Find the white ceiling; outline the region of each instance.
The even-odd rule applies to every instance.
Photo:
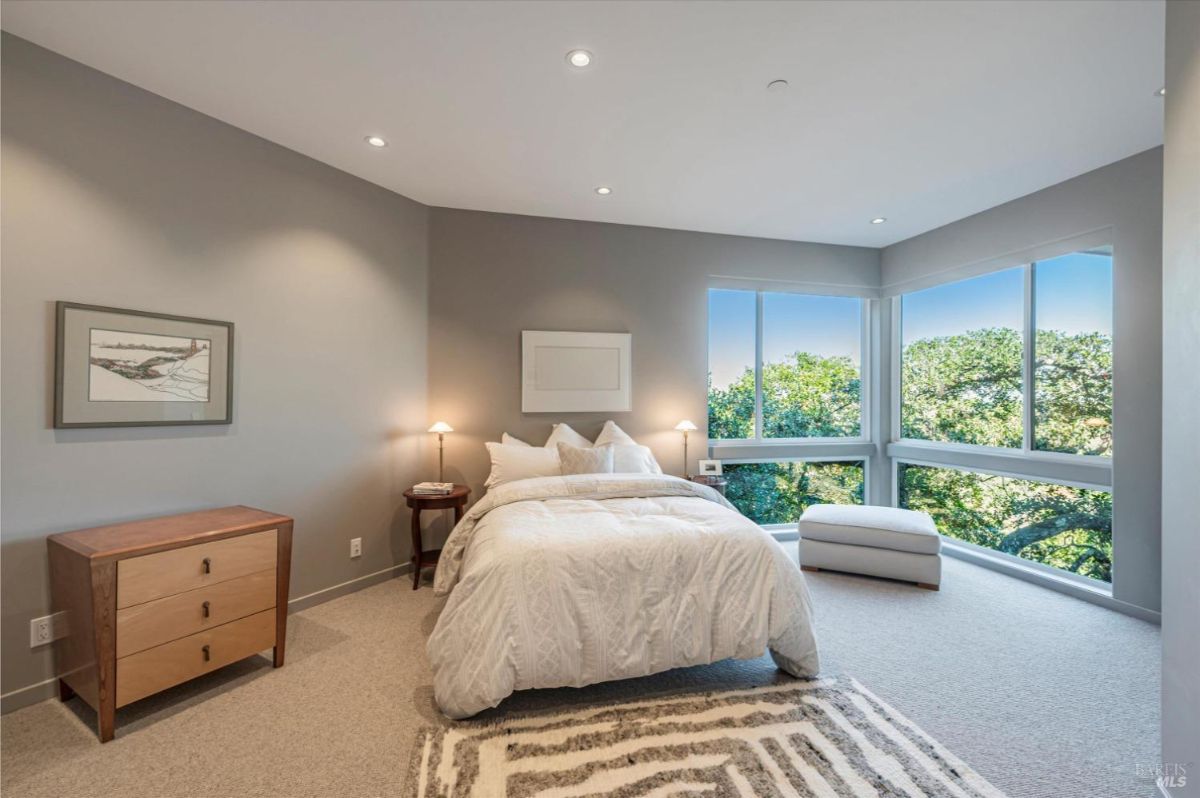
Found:
[[[1164,4],[1159,0],[1124,2],[740,2],[360,2],[4,0],[3,29],[333,166],[431,205],[866,246],[885,246],[1162,143],[1162,101],[1152,94],[1163,81]],[[591,68],[573,71],[563,56],[577,46],[596,54]],[[362,139],[377,132],[391,143],[385,150],[370,149]],[[791,82],[788,92],[767,93],[765,84],[781,77]],[[598,184],[614,187],[606,199],[592,193]]]

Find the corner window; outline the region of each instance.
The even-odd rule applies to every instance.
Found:
[[[929,512],[942,535],[1105,582],[1112,582],[1112,496],[1109,492],[950,468],[902,463],[898,464],[899,507]]]
[[[1040,452],[1108,457],[1112,455],[1112,249],[1104,246],[907,294],[900,299],[900,435],[902,439],[1016,449],[1025,453]]]
[[[709,291],[709,356],[708,435],[710,440],[788,440],[822,438],[857,438],[863,436],[863,356],[864,301],[859,298],[715,289]]]

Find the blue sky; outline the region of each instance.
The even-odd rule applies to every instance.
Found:
[[[907,294],[903,300],[903,341],[954,334],[985,327],[1023,327],[1023,269],[1019,267]],[[765,293],[764,298],[764,355],[767,362],[776,362],[798,349],[825,356],[846,355],[858,364],[860,357],[861,299],[781,293]],[[1110,254],[1074,253],[1036,264],[1036,308],[1039,329],[1059,329],[1069,333],[1095,331],[1111,334],[1112,279]],[[715,289],[709,291],[709,361],[714,385],[722,388],[754,364],[756,296],[754,291]]]
[[[778,362],[795,351],[806,351],[825,356],[845,355],[858,364],[860,357],[861,301],[857,298],[820,296],[785,293],[765,293],[764,298],[763,344],[765,361]],[[709,295],[709,338],[710,368],[715,386],[724,387],[754,363],[756,296],[754,291],[710,290]]]

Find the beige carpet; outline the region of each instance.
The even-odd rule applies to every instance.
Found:
[[[823,573],[808,575],[818,613],[817,623],[827,672],[851,674],[1009,795],[1066,798],[1131,798],[1157,795],[1152,782],[1137,772],[1158,760],[1158,629],[1149,625],[958,561],[948,560],[940,594],[873,579]],[[76,699],[64,705],[50,700],[0,719],[0,789],[6,798],[107,796],[188,797],[231,796],[393,796],[401,793],[416,733],[427,724],[444,722],[435,708],[424,644],[439,607],[428,586],[416,592],[401,578],[291,616],[287,665],[276,672],[264,657],[253,659],[121,710],[114,742],[101,746],[94,737],[92,713]],[[533,691],[515,696],[488,716],[780,682],[784,680],[767,657],[745,662],[728,662],[578,690]]]

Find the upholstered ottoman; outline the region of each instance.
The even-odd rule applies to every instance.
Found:
[[[821,504],[808,507],[799,521],[799,558],[802,569],[813,571],[824,569],[882,577],[918,583],[919,588],[939,590],[941,571],[940,538],[932,519],[926,513],[888,507]]]

